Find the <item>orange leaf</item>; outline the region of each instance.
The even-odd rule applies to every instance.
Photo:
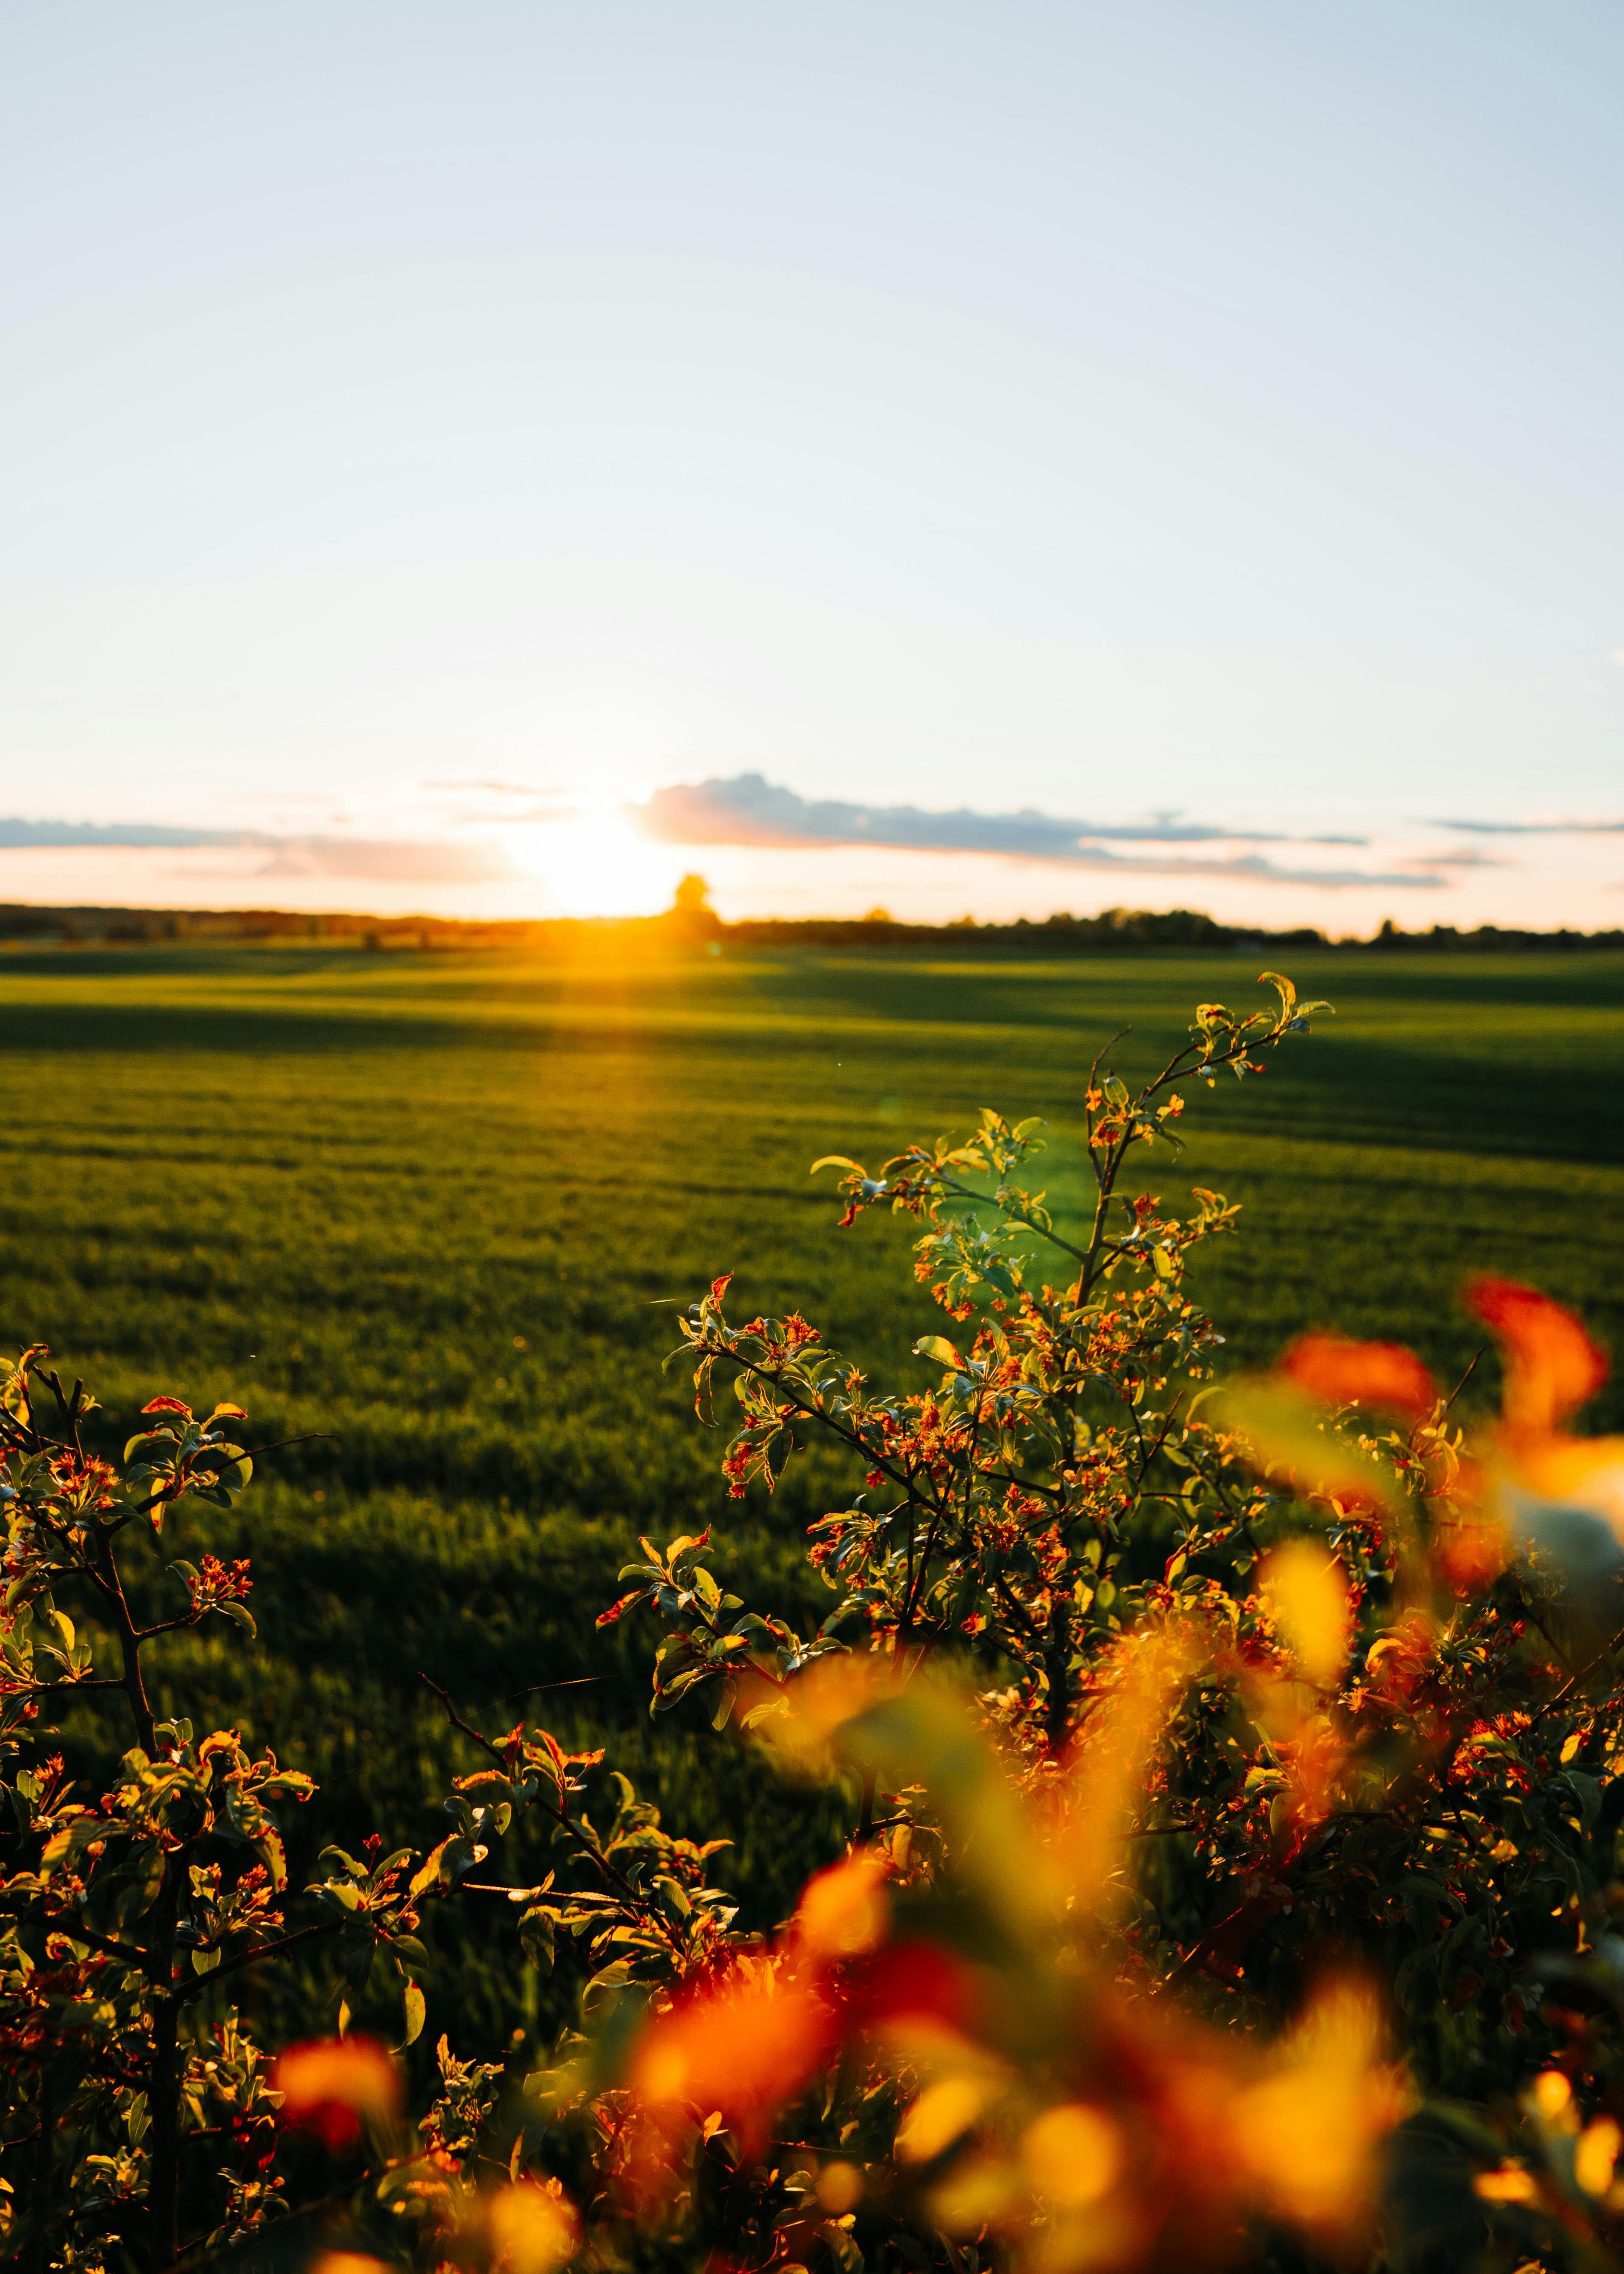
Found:
[[[794,1921],[795,1940],[808,1954],[819,1959],[843,1960],[872,1950],[885,1939],[888,1929],[887,1871],[883,1860],[867,1850],[813,1875],[802,1890]]]
[[[1358,1404],[1381,1407],[1417,1419],[1432,1411],[1439,1394],[1429,1370],[1415,1354],[1402,1345],[1382,1342],[1358,1342],[1329,1332],[1306,1335],[1292,1344],[1280,1362],[1279,1371],[1297,1385],[1331,1405]]]
[[[1608,1361],[1575,1314],[1536,1290],[1497,1276],[1479,1276],[1468,1283],[1467,1306],[1492,1329],[1501,1344],[1506,1363],[1504,1419],[1514,1427],[1549,1431],[1583,1404],[1601,1385],[1608,1374]]]
[[[1296,1658],[1314,1684],[1322,1689],[1336,1683],[1347,1662],[1352,1624],[1347,1577],[1339,1561],[1321,1545],[1294,1539],[1270,1552],[1260,1567],[1259,1582]]]
[[[401,2100],[400,2077],[385,2046],[370,2037],[352,2037],[309,2041],[288,2047],[278,2057],[270,2073],[271,2088],[282,2095],[282,2121],[316,2131],[330,2147],[350,2144],[358,2135],[362,2117],[387,2120],[396,2114]]]
[[[755,2154],[765,2143],[777,2110],[801,2090],[836,2040],[836,2018],[828,2005],[801,1986],[759,1980],[733,1983],[685,2000],[653,2021],[635,2052],[628,2081],[635,2100],[663,2127],[718,2112]]]

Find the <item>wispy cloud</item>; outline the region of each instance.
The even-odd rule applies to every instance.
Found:
[[[510,882],[521,873],[503,853],[489,847],[419,840],[390,840],[327,837],[289,837],[268,841],[271,856],[257,873],[267,877],[306,875],[340,876],[380,881],[465,884]]]
[[[417,785],[424,792],[460,794],[482,793],[502,798],[536,798],[550,801],[573,801],[575,793],[559,785],[510,781],[501,778],[441,778],[425,780]]]
[[[425,779],[416,786],[425,796],[437,799],[453,797],[462,801],[455,809],[441,809],[438,817],[443,826],[480,826],[564,823],[581,818],[585,809],[575,791],[558,786],[489,778]]]
[[[1484,835],[1582,835],[1624,833],[1624,818],[1583,818],[1545,820],[1506,820],[1464,817],[1434,818],[1426,825]]]
[[[384,881],[458,884],[510,881],[516,872],[507,856],[492,847],[432,840],[386,840],[328,835],[277,835],[254,831],[221,831],[136,823],[100,825],[0,818],[0,849],[217,849],[263,855],[263,861],[251,873],[266,877],[322,875]]]
[[[0,817],[0,848],[42,847],[58,849],[86,847],[177,847],[234,845],[257,840],[241,832],[225,832],[140,824],[97,825]]]
[[[870,809],[837,801],[809,801],[754,773],[658,789],[644,804],[628,809],[640,829],[657,840],[676,844],[756,847],[876,846],[898,849],[987,853],[1086,868],[1343,888],[1376,885],[1402,889],[1436,888],[1447,881],[1437,875],[1288,866],[1259,854],[1196,857],[1164,851],[1117,851],[1114,842],[1155,847],[1222,843],[1361,846],[1358,837],[1323,836],[1304,838],[1163,816],[1141,823],[1104,825],[1048,816],[1034,809],[990,816],[966,809],[937,813],[910,806]]]
[[[1504,869],[1520,865],[1515,862],[1471,846],[1415,855],[1408,859],[1405,865],[1418,869],[1433,870],[1440,868],[1460,870]]]

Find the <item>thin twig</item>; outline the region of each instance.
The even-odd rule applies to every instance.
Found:
[[[199,1976],[177,1994],[183,2003],[262,1959],[277,1957],[293,1947],[335,1931],[345,1921],[324,1920],[298,1930],[271,1943],[243,1954]]]
[[[1447,1416],[1470,1380],[1478,1363],[1484,1355],[1486,1345],[1480,1345],[1470,1362],[1453,1392],[1446,1402],[1440,1416],[1440,1420]]]
[[[31,1912],[0,1915],[29,1918],[107,1955],[117,1958],[154,1977],[161,1971],[153,1954],[140,1947],[102,1936],[84,1927],[70,1916],[45,1915]]]
[[[658,1926],[673,1952],[680,1947],[674,1933],[657,1911],[643,1902],[615,1865],[582,1833],[562,1804],[553,1810],[538,1794],[536,1803],[551,1814],[607,1880],[613,1885],[628,1907],[639,1916],[645,1916]],[[503,1751],[460,1715],[446,1690],[420,1668],[417,1678],[440,1698],[450,1721],[494,1759],[506,1766]]]

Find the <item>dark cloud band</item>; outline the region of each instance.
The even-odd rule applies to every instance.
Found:
[[[1428,873],[1290,868],[1259,854],[1204,858],[1165,852],[1116,852],[1112,840],[1143,847],[1228,843],[1360,845],[1364,839],[1342,837],[1294,839],[1281,834],[1163,817],[1139,825],[1099,825],[1050,817],[1029,808],[1009,815],[982,815],[966,809],[935,813],[914,807],[868,808],[835,801],[809,801],[754,773],[661,789],[629,813],[647,836],[673,844],[792,847],[871,845],[892,849],[990,854],[1085,867],[1342,888],[1376,885],[1400,889],[1437,889],[1446,879]]]

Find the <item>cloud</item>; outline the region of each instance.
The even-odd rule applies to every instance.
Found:
[[[1432,819],[1426,825],[1484,835],[1624,834],[1624,819],[1595,818],[1525,821],[1453,817]]]
[[[253,841],[240,832],[135,824],[97,825],[0,818],[0,849],[31,847],[64,848],[98,846],[126,847],[172,847],[231,845]]]
[[[1042,859],[1075,859],[1082,840],[1177,843],[1222,841],[1363,844],[1363,838],[1338,836],[1294,840],[1277,832],[1189,822],[1166,813],[1144,823],[1106,825],[1049,817],[1030,807],[1007,815],[983,815],[964,809],[941,813],[908,806],[871,809],[836,801],[809,801],[755,772],[658,790],[633,813],[645,833],[666,842],[788,846],[872,843],[898,847],[1003,853]]]
[[[1106,840],[1162,847],[1218,842],[1360,845],[1361,838],[1331,837],[1293,839],[1278,833],[1182,821],[1167,815],[1140,825],[1099,825],[1049,817],[1031,808],[1006,815],[982,815],[966,809],[936,813],[914,807],[867,808],[834,801],[810,802],[753,773],[660,789],[628,813],[644,833],[660,841],[689,846],[793,847],[871,845],[899,849],[986,853],[1080,867],[1341,888],[1376,885],[1413,889],[1437,888],[1447,880],[1435,875],[1286,867],[1258,854],[1196,858],[1158,852],[1118,853]]]
[[[498,850],[480,846],[444,844],[428,840],[381,840],[327,837],[310,837],[258,841],[271,844],[272,856],[257,873],[266,877],[317,875],[362,877],[376,881],[476,884],[514,881],[521,872]]]
[[[1440,868],[1476,870],[1506,868],[1520,865],[1512,860],[1470,847],[1411,856],[1404,865],[1419,869],[1435,869]]]
[[[492,778],[424,779],[416,786],[425,795],[457,797],[468,802],[440,816],[442,823],[451,826],[565,823],[582,818],[586,810],[574,791],[558,786],[515,781]]]
[[[571,799],[575,793],[556,785],[538,784],[489,778],[452,778],[424,780],[417,786],[425,792],[462,794],[480,792],[501,797],[528,797],[553,801]]]
[[[162,825],[125,824],[97,825],[0,818],[0,849],[154,848],[237,850],[267,856],[255,873],[267,877],[320,875],[422,883],[478,883],[511,881],[518,872],[502,853],[488,847],[410,840],[395,840],[318,835],[278,836],[259,832],[203,830]]]

